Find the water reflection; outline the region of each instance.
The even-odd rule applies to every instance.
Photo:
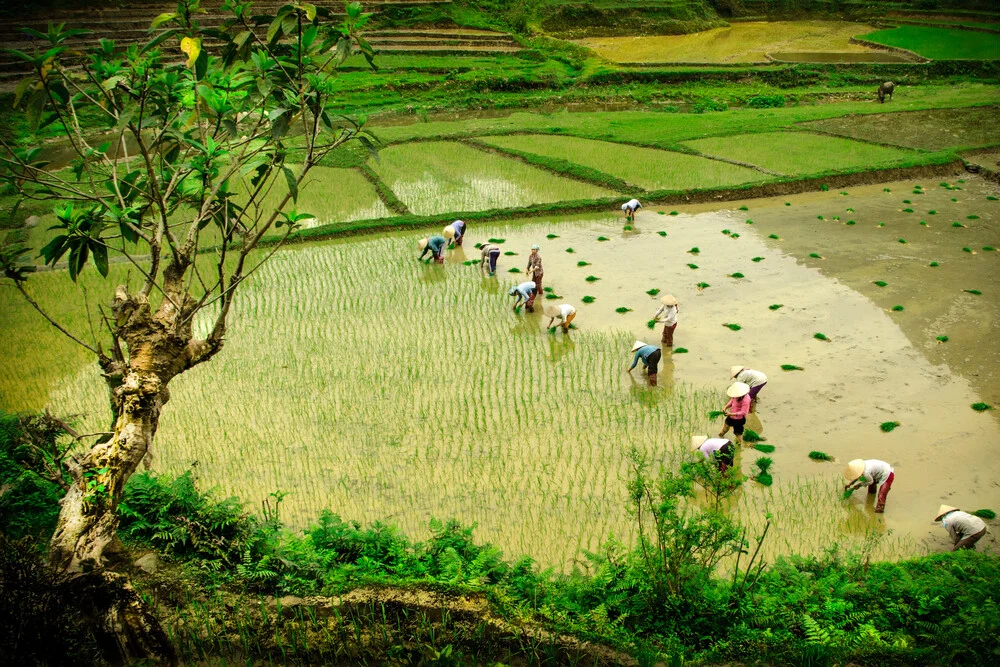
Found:
[[[418,281],[425,284],[444,283],[447,279],[447,272],[444,266],[433,261],[426,263],[421,260],[418,275]]]
[[[550,362],[557,363],[563,358],[573,353],[577,346],[568,333],[562,334],[558,332],[548,334],[549,355],[547,357]]]
[[[500,293],[500,287],[499,282],[496,276],[489,276],[483,275],[480,280],[480,289],[487,294],[495,295]]]

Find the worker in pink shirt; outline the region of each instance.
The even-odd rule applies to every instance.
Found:
[[[747,415],[750,410],[751,400],[749,396],[750,388],[745,382],[735,382],[725,391],[730,398],[723,411],[725,418],[723,430],[719,434],[720,438],[724,437],[731,427],[733,429],[737,446],[743,446],[743,434]]]

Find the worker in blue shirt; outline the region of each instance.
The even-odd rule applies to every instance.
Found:
[[[418,247],[422,251],[419,259],[423,259],[425,254],[429,252],[436,262],[440,264],[444,262],[444,253],[447,243],[445,238],[439,235],[435,235],[428,238],[421,239],[418,243]]]
[[[536,293],[536,284],[532,281],[527,281],[509,289],[508,295],[516,297],[513,309],[516,311],[522,301],[524,302],[527,312],[533,312],[533,299]]]
[[[635,353],[632,365],[626,370],[629,374],[636,366],[640,358],[645,365],[650,386],[656,386],[657,382],[657,376],[658,364],[661,358],[661,350],[653,345],[649,345],[637,340],[630,351]]]

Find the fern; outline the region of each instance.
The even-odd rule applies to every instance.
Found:
[[[830,643],[830,633],[812,618],[809,614],[803,613],[802,618],[802,628],[805,638],[808,643],[825,645]]]

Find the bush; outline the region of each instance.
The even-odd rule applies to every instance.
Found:
[[[759,95],[749,98],[746,102],[746,106],[753,108],[777,108],[784,107],[786,103],[785,95]]]
[[[61,429],[43,415],[33,416],[20,416],[0,412],[0,485],[2,500],[0,504],[0,533],[15,541],[29,535],[45,542],[53,533],[59,513],[59,501],[64,493],[63,489],[49,478],[40,474],[54,451],[56,438],[63,433]]]

